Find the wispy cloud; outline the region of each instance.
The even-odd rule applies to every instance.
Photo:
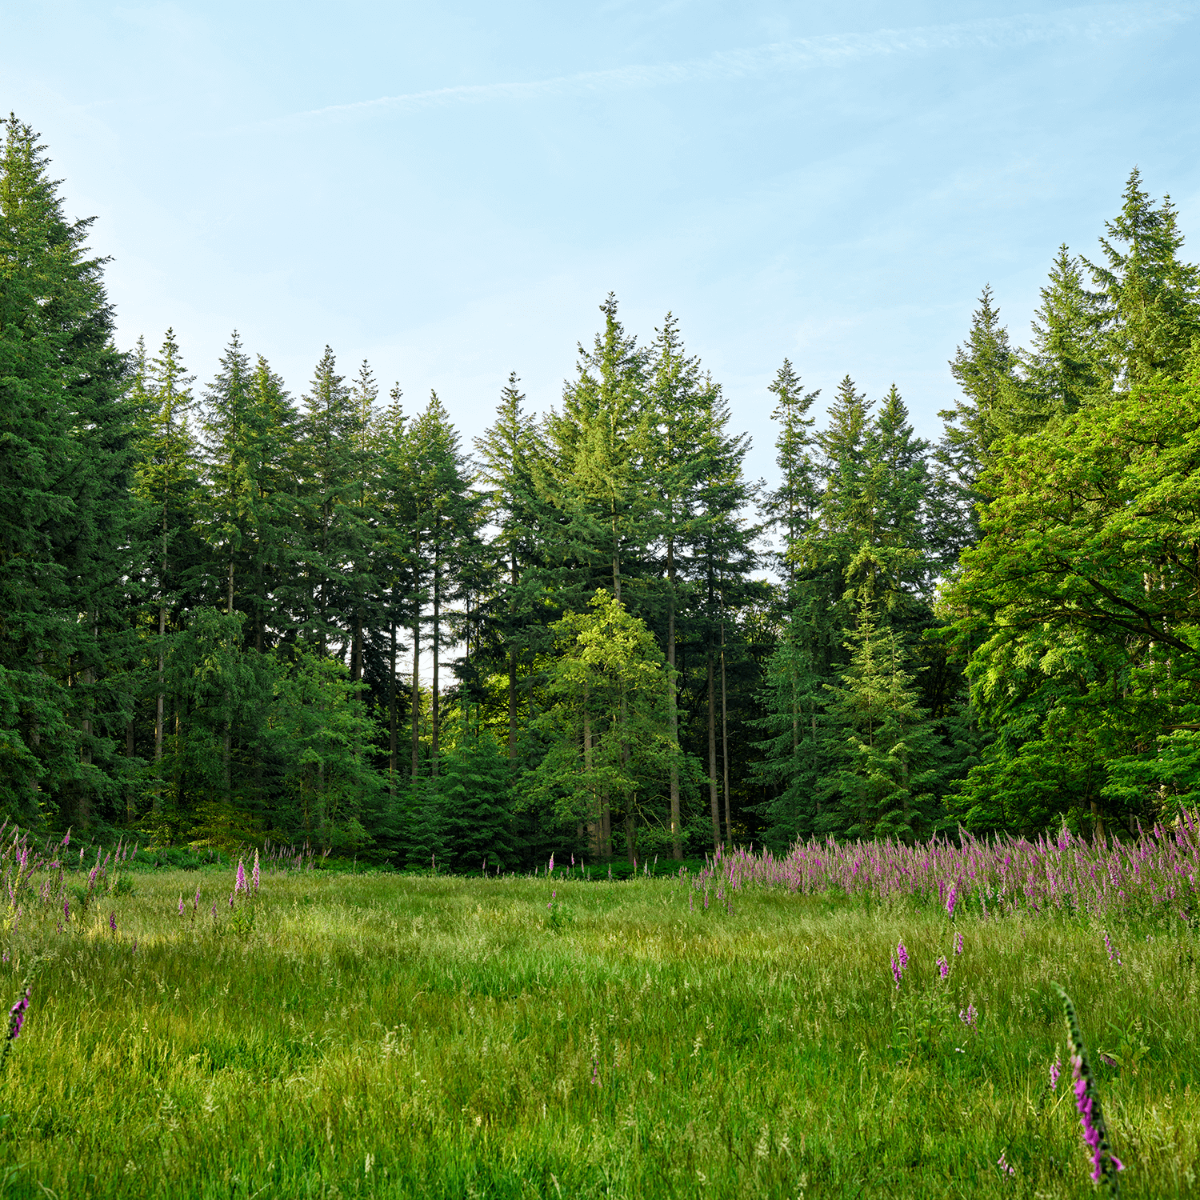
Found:
[[[1109,40],[1190,20],[1197,12],[1196,3],[1168,5],[1138,4],[1081,6],[1047,14],[1030,13],[951,24],[807,38],[726,51],[683,61],[629,66],[535,80],[455,86],[333,105],[276,119],[285,122],[330,118],[349,118],[387,113],[406,114],[432,108],[623,91],[697,82],[744,79],[853,63],[864,60],[984,47],[1008,47],[1068,40]]]

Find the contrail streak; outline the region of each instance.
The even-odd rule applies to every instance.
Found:
[[[645,89],[694,82],[746,79],[879,58],[906,56],[977,47],[1010,47],[1066,40],[1109,40],[1192,19],[1197,9],[1195,4],[1177,5],[1105,5],[1076,7],[1049,14],[1030,13],[951,24],[799,39],[715,53],[704,57],[668,63],[635,65],[535,80],[453,86],[328,106],[275,119],[284,122],[390,113],[407,114],[433,108]]]

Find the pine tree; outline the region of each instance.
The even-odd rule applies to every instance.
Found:
[[[151,409],[140,447],[134,493],[150,515],[155,575],[152,585],[155,598],[155,670],[153,756],[156,766],[163,761],[169,694],[163,678],[172,641],[186,626],[187,614],[202,597],[207,556],[197,523],[200,486],[199,447],[191,424],[196,402],[190,389],[195,377],[187,374],[173,330],[168,328],[159,355],[149,360],[145,370],[143,403]]]
[[[795,581],[798,564],[795,551],[810,531],[816,514],[819,487],[813,453],[816,443],[811,431],[815,419],[807,415],[812,405],[819,398],[820,390],[804,392],[800,379],[789,360],[785,359],[768,389],[778,400],[771,417],[781,426],[776,440],[777,460],[781,478],[779,487],[767,493],[763,509],[770,523],[782,537],[783,545],[777,557],[781,569],[789,581]]]
[[[461,598],[464,571],[478,548],[477,532],[482,519],[483,497],[472,488],[473,471],[460,446],[460,438],[436,393],[431,393],[430,402],[408,430],[408,447],[414,505],[413,571],[417,601],[414,614],[413,695],[413,716],[420,710],[419,650],[423,608],[426,602],[432,607],[427,622],[431,630],[432,674],[430,731],[431,737],[430,760],[432,774],[438,774],[441,688],[440,679],[441,653],[451,642],[453,619],[449,614],[450,607]],[[413,724],[413,777],[417,777],[419,766],[417,723]]]
[[[535,430],[526,413],[517,375],[513,371],[503,389],[494,424],[475,443],[480,458],[482,481],[488,485],[488,521],[496,530],[490,546],[497,559],[497,574],[482,636],[497,644],[507,678],[507,755],[510,762],[517,758],[519,719],[518,681],[523,667],[528,668],[536,651],[548,649],[542,618],[544,589],[543,556],[539,535],[542,515],[535,477],[536,463],[541,454]]]
[[[705,473],[706,461],[703,444],[706,382],[697,357],[686,355],[675,317],[669,312],[651,350],[647,390],[650,435],[647,460],[648,477],[655,501],[656,539],[662,547],[665,591],[668,706],[673,740],[679,746],[679,704],[676,677],[677,653],[677,620],[683,607],[682,582],[690,569],[689,556],[695,535],[697,494]],[[670,822],[672,855],[677,861],[683,858],[682,817],[679,762],[672,762],[669,781]]]
[[[693,626],[704,651],[707,728],[707,753],[710,811],[715,849],[732,842],[731,813],[726,805],[725,835],[722,839],[717,766],[717,671],[723,665],[722,652],[726,626],[732,614],[754,594],[747,577],[758,563],[754,547],[759,531],[743,516],[754,495],[743,474],[743,462],[750,445],[747,434],[732,435],[728,432],[729,410],[718,385],[707,378],[701,400],[702,432],[700,440],[702,466],[695,493],[696,514],[691,529],[691,570],[696,586],[696,611]]]
[[[1066,244],[1059,246],[1047,284],[1040,290],[1041,304],[1035,313],[1031,351],[1022,354],[1026,385],[1024,389],[1032,409],[1014,432],[1026,434],[1065,414],[1071,414],[1112,387],[1100,353],[1094,300],[1085,288],[1078,259],[1071,255]]]
[[[1141,185],[1141,174],[1135,167],[1127,181],[1121,213],[1105,226],[1108,236],[1100,239],[1104,263],[1099,265],[1084,259],[1099,290],[1102,343],[1117,386],[1125,390],[1149,383],[1158,371],[1175,381],[1182,379],[1192,341],[1200,332],[1200,267],[1179,261],[1184,239],[1178,229],[1178,215],[1168,195],[1157,206]]]
[[[830,807],[820,822],[824,828],[852,838],[897,838],[909,842],[933,832],[937,815],[935,790],[939,777],[939,747],[931,720],[919,705],[918,692],[902,643],[895,631],[877,621],[873,605],[868,600],[859,607],[857,625],[850,642],[851,658],[837,685],[826,685],[831,693],[828,711],[828,750],[832,767],[821,783],[822,799]]]
[[[623,582],[641,572],[652,535],[649,491],[646,477],[647,427],[644,396],[646,356],[618,320],[616,299],[610,294],[602,308],[606,324],[589,351],[580,345],[576,379],[564,388],[562,411],[551,411],[544,425],[549,459],[542,465],[539,486],[558,510],[559,526],[553,550],[562,566],[557,588],[565,608],[579,608],[598,586],[606,586],[617,601],[623,599]]]
[[[104,260],[90,256],[85,242],[92,220],[68,221],[36,132],[10,114],[0,155],[0,608],[3,633],[0,655],[0,759],[4,765],[3,797],[9,809],[30,820],[51,814],[87,824],[94,798],[116,800],[122,763],[115,759],[113,734],[123,737],[130,715],[131,691],[122,676],[131,656],[124,581],[132,575],[134,530],[125,504],[137,406],[125,397],[126,360],[112,348],[113,319],[101,279]]]
[[[938,470],[937,487],[933,502],[942,569],[951,569],[963,549],[979,540],[977,505],[983,498],[977,489],[979,475],[989,462],[992,442],[1009,428],[1013,410],[1024,410],[1018,378],[1019,354],[1010,344],[1007,328],[1000,324],[1000,313],[989,285],[983,288],[966,343],[958,347],[949,367],[962,392],[953,408],[938,412],[945,424],[944,433],[934,455]]]

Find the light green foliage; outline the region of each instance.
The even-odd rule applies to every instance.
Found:
[[[624,810],[639,804],[639,791],[643,808],[653,796],[651,781],[661,779],[678,754],[669,719],[666,663],[647,627],[608,592],[600,589],[592,599],[588,613],[569,614],[554,626],[560,655],[553,662],[547,692],[550,704],[536,726],[547,745],[546,755],[530,779],[539,792],[552,799],[563,816],[598,821],[602,801]],[[661,821],[662,814],[645,807],[645,814]]]
[[[1055,980],[1077,998],[1126,1198],[1193,1196],[1200,1185],[1200,1099],[1195,1092],[1200,976],[1193,933],[1113,927],[1124,965],[1110,964],[1098,929],[1063,919],[947,922],[943,911],[862,907],[833,897],[736,892],[732,911],[669,879],[621,883],[264,874],[250,928],[233,930],[230,870],[138,875],[135,895],[98,902],[65,934],[22,928],[0,973],[7,1005],[32,970],[33,1003],[0,1079],[0,1149],[5,1195],[237,1197],[722,1197],[1077,1197],[1093,1194],[1071,1088]],[[911,958],[898,991],[887,964],[901,939]],[[1057,1055],[1066,1071],[1053,1093],[1047,1075]],[[971,1005],[978,1015],[974,1033],[957,1016]],[[954,931],[965,934],[962,957],[953,955]],[[996,1168],[1002,1152],[1016,1175]]]
[[[1105,795],[1119,801],[1115,815],[1140,808],[1152,798],[1173,810],[1195,789],[1189,734],[1197,699],[1197,546],[1200,522],[1200,385],[1160,383],[1101,405],[1087,407],[1040,434],[1009,441],[985,481],[997,498],[984,510],[982,543],[963,556],[963,574],[944,594],[944,612],[955,619],[959,643],[973,647],[969,668],[974,703],[1001,734],[964,791],[964,811],[977,824],[1037,824],[1075,806],[1101,804]],[[1120,762],[1112,791],[1106,793],[1106,764]]]

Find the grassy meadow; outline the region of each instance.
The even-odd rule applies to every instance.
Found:
[[[138,873],[132,894],[99,895],[61,929],[49,905],[7,934],[0,997],[7,1006],[31,977],[31,1007],[0,1075],[0,1189],[4,1196],[83,1200],[92,1197],[661,1197],[1081,1196],[1094,1193],[1066,1066],[1055,1091],[1048,1087],[1051,1062],[1067,1058],[1062,1011],[1049,982],[1064,983],[1081,1010],[1126,1197],[1200,1196],[1200,1094],[1196,1091],[1198,936],[1187,923],[1091,921],[1058,913],[950,920],[942,907],[750,886],[719,902],[676,880],[640,877],[624,882],[265,872],[257,899],[230,909],[230,869]],[[898,989],[889,962],[902,939],[910,959]]]

